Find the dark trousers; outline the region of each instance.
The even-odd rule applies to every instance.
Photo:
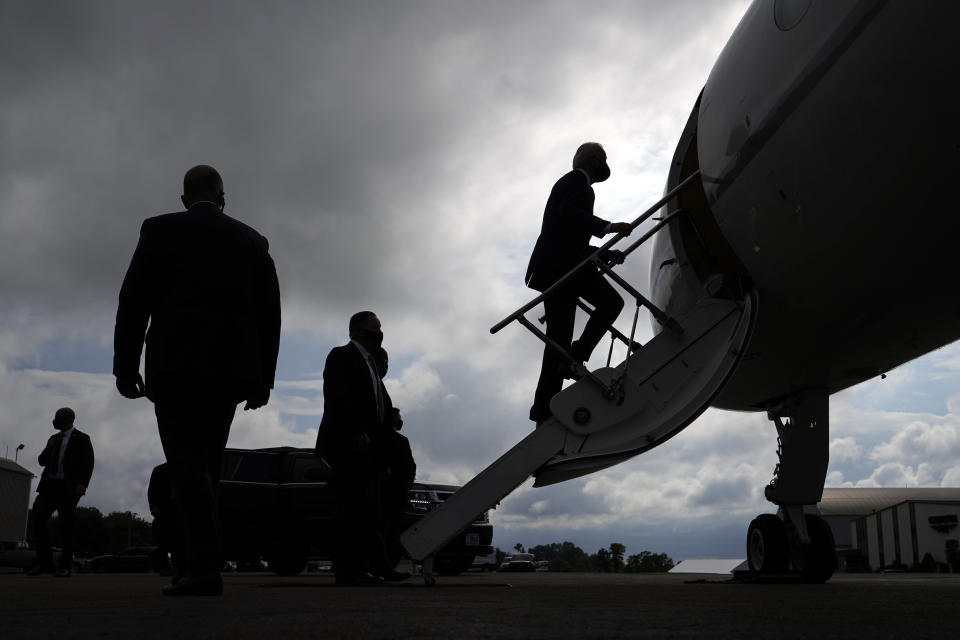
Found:
[[[393,569],[403,556],[405,552],[400,541],[400,536],[407,526],[406,512],[410,510],[409,493],[415,479],[416,469],[408,439],[396,431],[385,434],[384,447],[386,455],[385,465],[390,471],[380,477],[379,505],[380,511],[379,527],[383,540],[387,570]]]
[[[76,494],[76,486],[63,480],[48,479],[43,479],[43,485],[34,502],[32,510],[33,527],[37,552],[36,560],[39,567],[48,569],[53,566],[51,545],[48,526],[48,522],[54,511],[58,513],[59,523],[61,552],[59,568],[69,570],[71,569],[73,554],[73,533],[76,509],[79,498]]]
[[[379,526],[380,500],[379,472],[374,465],[339,460],[340,465],[334,464],[334,486],[336,494],[336,535],[334,553],[334,568],[337,579],[347,579],[365,572],[378,573],[383,571],[387,562],[383,539]]]
[[[236,402],[231,400],[182,397],[156,400],[155,407],[160,437],[166,460],[181,535],[182,553],[172,553],[173,558],[183,558],[183,566],[175,567],[176,572],[190,576],[203,576],[218,573],[223,563],[218,503],[216,497],[220,474],[222,457],[236,409]]]
[[[574,278],[544,301],[546,316],[546,335],[562,347],[568,350],[574,358],[586,362],[607,330],[617,318],[624,305],[622,297],[599,272],[589,270]],[[544,419],[549,416],[549,403],[553,396],[561,390],[563,382],[560,366],[565,362],[561,355],[549,345],[545,345],[540,375],[530,418],[537,420]],[[583,298],[595,308],[576,344],[571,344],[576,314],[578,298]]]
[[[182,556],[184,549],[182,529],[177,518],[176,506],[172,502],[168,506],[154,514],[152,526],[153,543],[157,546],[157,561],[159,566],[158,571],[167,568],[167,558],[169,553],[169,563],[174,569],[174,576],[181,577],[175,572],[185,570],[185,563]]]

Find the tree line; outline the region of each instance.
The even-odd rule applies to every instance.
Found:
[[[525,550],[521,543],[514,545],[514,551],[530,553],[539,561],[548,561],[549,571],[572,572],[635,573],[648,572],[666,572],[675,566],[674,561],[665,553],[654,553],[646,550],[627,556],[625,544],[611,543],[608,548],[601,548],[596,553],[588,554],[578,546],[568,541],[534,546]],[[508,554],[498,549],[498,562]]]
[[[104,515],[96,507],[77,507],[74,525],[74,555],[78,557],[88,557],[116,553],[132,546],[153,546],[152,524],[133,512],[114,512]],[[51,542],[58,546],[60,537],[58,516],[53,516],[49,522]],[[35,540],[32,529],[32,518],[28,518],[27,540]]]

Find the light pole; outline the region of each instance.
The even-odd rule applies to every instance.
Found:
[[[16,448],[15,453],[15,463],[17,462],[18,456],[20,450],[24,449],[25,445],[22,443]]]

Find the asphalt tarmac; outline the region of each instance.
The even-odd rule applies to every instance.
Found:
[[[428,587],[416,576],[403,583],[372,587],[335,587],[330,575],[279,577],[267,573],[225,574],[223,597],[168,598],[159,593],[168,578],[146,574],[76,574],[68,579],[10,573],[0,574],[0,639],[116,638],[139,640],[154,638],[244,639],[249,638],[690,638],[955,638],[960,624],[960,575],[876,574],[838,574],[825,585],[723,583],[724,577],[712,575],[543,573],[468,573],[454,578],[439,578],[436,586]]]

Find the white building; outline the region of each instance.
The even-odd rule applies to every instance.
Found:
[[[930,501],[908,500],[855,520],[851,527],[856,539],[856,547],[867,559],[871,568],[875,570],[890,567],[911,567],[921,564],[928,555],[935,563],[952,565],[952,570],[957,572],[957,548],[960,541],[960,501]],[[953,549],[951,554],[948,545]]]
[[[33,473],[12,460],[0,458],[0,541],[18,541],[23,539],[25,533]]]
[[[842,569],[854,567],[852,561],[847,568],[847,561],[858,557],[867,561],[870,569],[875,570],[896,566],[909,568],[922,562],[928,552],[935,562],[946,564],[950,560],[947,555],[947,541],[960,539],[958,524],[960,517],[960,488],[883,488],[831,489],[824,489],[822,501],[817,505],[820,515],[831,525]]]

